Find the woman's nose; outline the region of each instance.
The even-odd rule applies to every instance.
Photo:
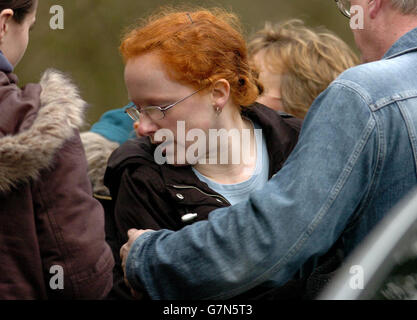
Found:
[[[153,136],[156,131],[157,131],[157,126],[146,116],[142,116],[140,120],[141,121],[136,121],[134,124],[134,129],[138,137],[149,136]]]

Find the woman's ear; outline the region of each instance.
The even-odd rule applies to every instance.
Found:
[[[212,89],[212,96],[213,106],[217,112],[221,112],[224,107],[228,101],[230,96],[230,85],[228,81],[224,79],[219,79],[213,84]]]
[[[5,9],[0,12],[0,43],[1,43],[8,29],[8,24],[9,20],[13,17],[14,13],[12,9]]]

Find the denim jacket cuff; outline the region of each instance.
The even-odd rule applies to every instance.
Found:
[[[152,235],[156,231],[149,231],[138,237],[133,244],[129,251],[126,263],[126,276],[130,285],[133,289],[140,290],[144,289],[144,287],[140,280],[138,275],[139,265],[142,262],[139,256],[143,246]]]

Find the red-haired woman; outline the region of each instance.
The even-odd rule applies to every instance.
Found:
[[[297,142],[301,121],[285,114],[281,114],[255,102],[259,94],[257,84],[249,68],[246,44],[240,30],[239,22],[235,15],[220,9],[183,11],[164,10],[150,17],[140,26],[128,33],[123,40],[121,50],[125,63],[125,80],[132,107],[127,112],[136,121],[135,127],[140,139],[128,141],[111,156],[105,176],[105,184],[109,188],[115,204],[114,215],[120,247],[127,239],[127,231],[132,228],[157,230],[162,228],[178,230],[190,223],[206,219],[214,209],[232,205],[248,198],[251,191],[261,188],[282,166]],[[165,157],[166,163],[159,162]]]

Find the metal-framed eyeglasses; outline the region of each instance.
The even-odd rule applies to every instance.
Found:
[[[349,0],[335,0],[336,3],[338,8],[342,14],[346,17],[350,19],[351,17],[350,8],[351,10],[351,1]]]
[[[166,116],[166,111],[170,109],[204,89],[204,87],[195,91],[189,95],[171,104],[164,106],[154,106],[140,107],[136,106],[133,102],[130,102],[128,106],[124,111],[129,115],[132,120],[136,121],[140,121],[140,119],[144,114],[154,121],[162,120]]]

